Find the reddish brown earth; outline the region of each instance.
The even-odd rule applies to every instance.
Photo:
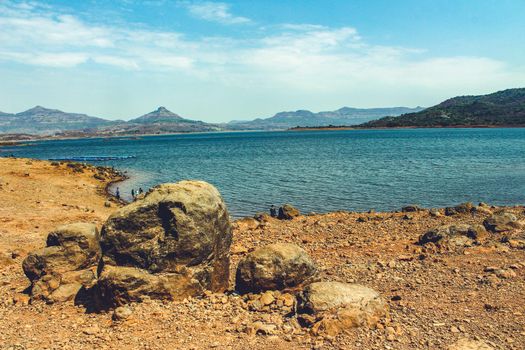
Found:
[[[63,165],[55,166],[48,162],[0,158],[0,349],[203,349],[207,348],[240,349],[445,349],[460,338],[482,339],[495,349],[525,349],[525,250],[511,247],[494,235],[487,244],[458,250],[437,252],[426,250],[414,243],[426,230],[442,224],[457,223],[481,223],[489,214],[476,213],[435,217],[424,211],[413,213],[347,213],[343,212],[298,217],[289,221],[270,219],[263,223],[250,219],[238,220],[235,224],[232,251],[232,287],[235,266],[246,253],[263,244],[279,242],[293,242],[304,248],[320,266],[320,279],[360,283],[375,289],[381,293],[390,306],[390,317],[373,329],[351,329],[335,337],[311,335],[308,330],[300,327],[293,316],[286,315],[290,308],[275,304],[254,310],[250,300],[259,296],[240,297],[234,294],[210,295],[178,302],[149,301],[130,305],[132,313],[128,319],[118,322],[112,320],[112,312],[88,313],[84,307],[67,304],[27,304],[28,298],[23,292],[30,284],[21,270],[21,263],[28,251],[44,246],[45,235],[57,225],[79,221],[95,222],[99,226],[119,204],[113,202],[109,208],[104,205],[107,199],[104,189],[116,176],[91,167],[80,170]],[[524,221],[525,216],[523,207],[506,208]]]

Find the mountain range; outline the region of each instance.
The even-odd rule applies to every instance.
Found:
[[[70,136],[95,135],[105,136],[124,135],[159,134],[185,132],[198,132],[228,130],[284,130],[296,126],[354,125],[376,118],[388,115],[395,115],[422,110],[422,107],[410,108],[402,107],[361,109],[345,107],[337,110],[315,113],[305,110],[278,113],[272,117],[263,119],[259,118],[252,121],[233,121],[228,123],[214,124],[184,118],[168,110],[164,107],[160,107],[154,111],[128,121],[119,120],[113,121],[76,113],[69,113],[37,106],[24,112],[13,114],[0,112],[0,133]]]
[[[187,132],[198,132],[232,130],[284,130],[296,127],[353,126],[360,128],[393,127],[443,127],[466,126],[525,126],[525,88],[515,88],[484,95],[455,97],[429,108],[418,107],[412,108],[402,107],[361,109],[346,107],[333,111],[327,111],[315,113],[307,110],[280,112],[269,118],[260,118],[249,121],[232,121],[228,123],[216,124],[183,118],[161,106],[154,111],[128,121],[120,120],[113,121],[77,113],[68,113],[58,110],[37,106],[26,111],[14,114],[0,112],[0,134],[24,134],[66,136],[105,136],[159,134]]]
[[[344,107],[334,111],[325,111],[316,113],[306,110],[301,110],[285,112],[280,112],[269,118],[264,119],[260,118],[250,121],[233,121],[225,125],[232,130],[278,130],[287,129],[299,126],[302,127],[315,127],[335,125],[343,125],[347,126],[356,125],[367,121],[385,116],[400,115],[406,113],[422,111],[423,107],[408,108],[404,107],[378,108],[370,108],[364,109]]]
[[[501,91],[485,95],[469,96],[460,96],[449,99],[439,104],[416,113],[409,113],[397,117],[391,116],[364,123],[358,126],[364,128],[387,127],[442,127],[475,126],[525,126],[525,88],[516,88]]]
[[[0,112],[0,133],[7,133],[47,134],[52,134],[63,131],[74,130],[95,129],[109,126],[119,121],[109,121],[101,118],[93,117],[84,114],[72,113],[67,113],[54,109],[49,109],[39,106],[37,106],[26,111],[14,114],[4,113]]]

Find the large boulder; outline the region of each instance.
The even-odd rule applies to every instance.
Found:
[[[500,211],[492,215],[484,220],[483,224],[488,231],[495,232],[502,232],[509,231],[522,228],[522,224],[518,220],[516,216],[512,213],[504,211]]]
[[[278,213],[278,219],[285,220],[290,220],[300,215],[300,211],[291,205],[289,204],[285,204],[279,208]]]
[[[76,223],[60,226],[49,234],[47,238],[47,247],[31,253],[26,257],[22,264],[23,270],[32,283],[31,294],[33,300],[41,299],[51,302],[72,300],[82,287],[89,288],[93,286],[96,280],[95,271],[101,257],[101,249],[99,243],[100,235],[95,225],[86,223]]]
[[[190,295],[198,295],[206,289],[217,292],[223,291],[228,287],[229,273],[229,250],[232,239],[230,219],[224,202],[216,188],[206,182],[198,181],[182,181],[177,183],[160,185],[150,190],[143,199],[139,199],[113,213],[104,225],[102,231],[103,266],[99,282],[105,301],[111,304],[121,304],[135,300],[140,300],[142,295],[161,298],[181,299]]]
[[[488,238],[488,234],[484,228],[480,225],[456,224],[458,225],[443,225],[432,229],[421,235],[418,242],[421,246],[429,243],[433,243],[439,246],[460,247],[473,245],[475,243],[482,243]]]
[[[367,287],[357,284],[351,284],[339,282],[317,282],[307,285],[299,297],[298,310],[300,319],[307,322],[312,328],[313,334],[324,334],[333,336],[345,329],[356,327],[366,326],[371,327],[376,325],[387,313],[388,308],[387,305],[379,293]]]
[[[310,280],[317,273],[317,267],[305,251],[301,248],[293,244],[282,243],[278,243],[259,248],[247,255],[244,259],[239,262],[236,275],[236,288],[240,293],[258,292],[269,290],[279,290],[297,287]]]

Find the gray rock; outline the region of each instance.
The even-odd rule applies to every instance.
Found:
[[[248,254],[238,265],[236,276],[236,288],[240,293],[257,292],[268,290],[279,290],[296,287],[306,282],[316,274],[318,268],[303,249],[293,244],[282,243],[278,243],[262,247]]]
[[[357,284],[350,284],[338,282],[316,282],[307,286],[299,296],[298,310],[299,314],[306,314],[312,323],[312,329],[314,334],[325,334],[333,336],[345,329],[363,326],[373,326],[379,322],[381,318],[387,314],[388,310],[387,305],[379,293],[367,287]]]
[[[459,224],[457,225],[445,225],[434,228],[421,235],[418,242],[420,245],[424,245],[428,243],[434,243],[438,245],[467,246],[477,242],[481,243],[488,238],[488,234],[484,228],[480,225],[475,225]]]
[[[102,243],[104,268],[100,278],[101,288],[105,291],[106,301],[110,303],[119,303],[139,299],[141,293],[158,298],[184,298],[189,293],[196,295],[207,289],[218,292],[223,291],[228,287],[229,273],[229,250],[232,238],[230,221],[226,206],[216,188],[206,182],[198,181],[182,181],[175,184],[164,184],[151,189],[143,199],[139,199],[113,213],[104,225],[102,231]]]
[[[494,232],[503,232],[521,228],[522,224],[518,220],[516,216],[512,213],[504,211],[495,213],[488,218],[484,220],[483,224],[487,230]]]

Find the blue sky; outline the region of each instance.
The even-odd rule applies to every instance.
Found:
[[[270,116],[281,110],[309,109],[315,111],[338,109],[343,106],[370,107],[433,105],[450,96],[487,93],[507,88],[525,86],[525,0],[365,0],[297,1],[251,0],[222,2],[185,0],[136,0],[28,1],[0,0],[0,111],[17,112],[38,105],[114,119],[126,119],[144,114],[161,105],[185,117],[214,122]]]

